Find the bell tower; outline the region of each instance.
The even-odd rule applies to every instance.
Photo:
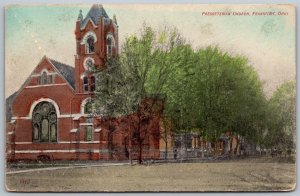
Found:
[[[76,93],[91,94],[95,91],[96,86],[94,71],[100,71],[106,68],[107,59],[114,57],[118,55],[118,27],[116,18],[115,14],[111,20],[101,4],[94,4],[86,15],[84,18],[81,9],[76,22],[75,36],[76,40],[75,71],[75,89]]]

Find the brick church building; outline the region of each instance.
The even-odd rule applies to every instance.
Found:
[[[106,68],[107,59],[118,55],[119,48],[118,29],[117,21],[115,16],[111,19],[101,5],[93,5],[85,17],[80,12],[76,22],[75,35],[76,45],[75,66],[70,66],[44,56],[18,91],[9,97],[6,101],[7,141],[7,160],[11,161],[18,160],[35,160],[40,159],[63,160],[125,160],[130,158],[137,159],[140,146],[142,158],[159,159],[159,126],[161,110],[147,123],[146,127],[140,129],[146,129],[147,135],[144,139],[141,147],[133,138],[133,129],[136,113],[118,119],[106,118],[90,114],[88,107],[96,89],[96,78],[91,69],[102,70]]]

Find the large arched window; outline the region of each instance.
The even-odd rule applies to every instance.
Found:
[[[107,53],[107,57],[112,57],[113,53],[113,48],[115,47],[115,43],[114,38],[111,34],[108,34],[106,38]]]
[[[95,51],[95,41],[93,37],[94,36],[90,36],[87,38],[86,45],[86,53],[94,53]]]
[[[55,108],[51,103],[44,101],[36,105],[33,111],[32,115],[33,135],[33,141],[36,142],[56,142],[57,140],[57,116]]]

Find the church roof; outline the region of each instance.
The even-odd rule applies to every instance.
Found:
[[[95,23],[93,24],[98,24],[99,17],[102,16],[105,18],[109,18],[105,10],[101,4],[94,4],[91,8],[88,13],[84,19],[81,23],[81,27],[84,27],[89,20],[90,19]]]
[[[75,88],[75,80],[74,75],[75,71],[73,67],[69,65],[62,63],[52,59],[49,59],[51,62],[57,69],[60,73],[67,81],[73,88],[74,90]]]

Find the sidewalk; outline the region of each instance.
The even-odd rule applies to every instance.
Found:
[[[86,163],[64,164],[51,164],[47,163],[43,164],[39,163],[33,164],[22,164],[18,166],[21,166],[16,168],[17,164],[12,167],[7,166],[6,169],[6,174],[24,173],[28,172],[43,171],[47,171],[64,169],[77,168],[99,167],[116,166],[129,165],[131,164],[127,161],[125,162],[98,162]],[[133,160],[132,165],[136,165],[136,161],[134,161]],[[28,167],[32,167],[32,169],[28,169]],[[22,168],[19,167],[24,167]]]
[[[130,165],[130,163],[128,160],[124,161],[106,161],[103,160],[99,161],[58,161],[51,163],[9,163],[6,168],[6,174],[23,173],[37,171],[55,170],[75,168],[103,167],[113,166],[117,166]],[[205,163],[235,161],[241,160],[248,161],[252,161],[257,159],[266,162],[277,162],[281,160],[278,158],[273,158],[269,156],[251,156],[241,157],[222,155],[224,156],[208,157],[202,157],[204,158],[196,157],[191,157],[183,159],[174,159],[144,160],[142,165],[147,165],[149,166],[153,164],[162,164],[183,163]],[[137,165],[137,160],[133,160],[131,165]]]

